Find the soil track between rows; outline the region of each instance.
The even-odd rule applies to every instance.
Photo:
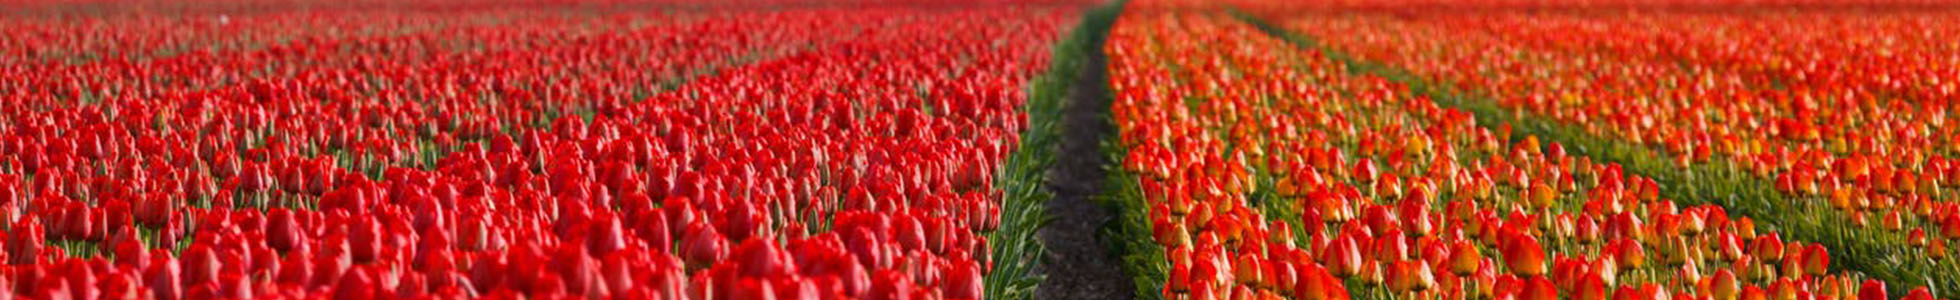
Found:
[[[1107,59],[1102,49],[1106,35],[1091,38],[1086,63],[1078,64],[1079,72],[1070,85],[1063,114],[1062,137],[1054,167],[1049,172],[1049,186],[1055,197],[1046,204],[1047,214],[1054,220],[1042,229],[1039,235],[1047,250],[1043,271],[1048,277],[1036,293],[1039,299],[1130,299],[1134,289],[1130,280],[1097,233],[1113,216],[1106,208],[1094,202],[1092,198],[1103,193],[1106,159],[1100,148],[1100,143],[1116,131],[1109,118],[1111,92],[1108,84]]]

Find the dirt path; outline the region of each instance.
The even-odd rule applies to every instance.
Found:
[[[1064,114],[1062,138],[1055,168],[1050,170],[1050,187],[1056,196],[1047,205],[1047,214],[1055,219],[1039,232],[1048,254],[1042,268],[1048,278],[1039,288],[1037,295],[1039,299],[1131,299],[1133,290],[1132,283],[1096,233],[1114,217],[1103,207],[1093,202],[1090,198],[1102,193],[1106,161],[1099,143],[1116,132],[1108,117],[1111,97],[1107,77],[1106,58],[1102,50],[1103,38],[1095,38],[1091,43],[1094,49],[1071,85]]]

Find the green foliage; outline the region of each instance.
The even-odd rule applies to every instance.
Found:
[[[1106,242],[1111,252],[1116,253],[1124,273],[1132,277],[1136,299],[1161,299],[1161,291],[1167,283],[1170,265],[1164,247],[1156,242],[1153,235],[1149,213],[1150,208],[1142,194],[1137,175],[1125,171],[1120,168],[1110,167],[1104,183],[1104,193],[1093,200],[1115,213],[1115,218],[1098,233]],[[1102,142],[1102,149],[1111,162],[1120,162],[1127,154],[1127,150],[1113,139]]]

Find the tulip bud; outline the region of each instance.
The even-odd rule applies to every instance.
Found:
[[[727,241],[718,234],[713,227],[703,223],[693,223],[688,226],[682,238],[681,253],[689,269],[698,269],[705,268],[721,260],[727,255],[726,246]]]
[[[1930,292],[1927,287],[1919,287],[1908,292],[1908,294],[1901,300],[1933,300],[1935,299]]]
[[[1262,267],[1261,269],[1262,262],[1257,255],[1250,253],[1241,253],[1233,264],[1234,276],[1238,284],[1258,286],[1267,283]]]
[[[1553,283],[1542,276],[1530,276],[1530,279],[1524,284],[1523,295],[1520,295],[1519,299],[1530,300],[1555,300],[1559,297],[1557,289]]]
[[[12,231],[7,236],[7,248],[5,252],[10,255],[8,263],[14,265],[28,265],[36,263],[43,255],[42,251],[46,246],[46,234],[40,222],[31,217],[22,219],[11,227]]]
[[[376,294],[376,282],[364,271],[355,270],[345,275],[333,286],[332,293],[334,299],[339,300],[358,300],[373,299]]]
[[[1875,279],[1871,279],[1862,283],[1858,291],[1857,296],[1857,300],[1888,300],[1886,287],[1884,282]]]
[[[1467,276],[1476,271],[1483,261],[1483,257],[1478,248],[1473,245],[1468,241],[1464,240],[1460,240],[1451,244],[1450,251],[1452,255],[1450,259],[1453,273],[1460,276]]]
[[[1783,244],[1779,237],[1773,233],[1768,235],[1759,236],[1750,248],[1755,250],[1755,256],[1766,261],[1780,261],[1784,253]]]
[[[1811,244],[1804,253],[1804,271],[1811,276],[1822,276],[1828,269],[1830,259],[1829,254],[1822,245]]]
[[[588,223],[587,249],[593,257],[604,257],[614,252],[628,248],[628,239],[622,224],[619,218],[607,216],[592,221]]]
[[[1186,264],[1177,262],[1172,262],[1165,288],[1165,293],[1180,293],[1189,292],[1192,287],[1190,266]]]
[[[1608,284],[1598,276],[1587,276],[1579,281],[1579,285],[1574,292],[1574,299],[1587,300],[1607,300],[1606,288]]]
[[[176,260],[165,257],[153,264],[151,269],[146,272],[149,279],[148,286],[151,295],[157,299],[178,299],[183,298],[182,283],[179,278],[180,268]]]
[[[1733,300],[1738,298],[1740,294],[1740,283],[1737,277],[1728,269],[1719,269],[1714,273],[1711,285],[1711,295],[1718,300]]]
[[[304,246],[306,238],[292,211],[282,208],[272,208],[268,214],[270,219],[267,223],[266,236],[268,246],[280,251],[290,251],[297,247]]]
[[[1546,257],[1542,246],[1534,235],[1521,234],[1514,237],[1505,248],[1504,259],[1512,272],[1521,276],[1536,276],[1545,274],[1547,270],[1545,263]]]
[[[1324,261],[1332,275],[1340,277],[1351,277],[1359,274],[1363,263],[1360,250],[1353,238],[1345,235],[1333,240],[1322,256]]]
[[[1932,259],[1936,262],[1943,260],[1947,254],[1948,248],[1946,239],[1933,239],[1925,251],[1928,258]]]

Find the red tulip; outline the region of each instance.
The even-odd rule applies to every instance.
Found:
[[[1768,300],[1768,292],[1754,285],[1745,286],[1740,297],[1744,300]]]
[[[386,247],[383,243],[384,234],[379,223],[366,223],[348,224],[349,234],[346,242],[350,246],[349,250],[355,262],[363,263],[375,261],[381,254],[382,249]]]
[[[6,243],[9,247],[5,252],[11,255],[8,263],[14,265],[26,265],[36,263],[42,255],[42,250],[45,246],[45,232],[42,228],[40,222],[31,218],[27,218],[15,223],[10,228],[14,230],[7,235],[8,239]]]
[[[133,269],[146,269],[152,260],[149,249],[146,249],[136,237],[131,233],[113,242],[112,252],[115,254],[117,264],[126,266]],[[133,229],[125,229],[125,231],[133,231]]]
[[[300,249],[286,254],[280,265],[276,281],[283,284],[305,284],[313,281],[310,274],[314,270],[313,261],[310,250]]]
[[[910,280],[909,276],[890,270],[884,270],[878,272],[874,277],[873,283],[870,290],[863,296],[867,299],[909,299],[914,298],[915,288]]]
[[[182,253],[184,284],[193,286],[208,283],[215,283],[219,280],[222,264],[215,250],[205,243],[194,243]]]
[[[1192,284],[1190,266],[1185,264],[1174,263],[1171,266],[1167,276],[1164,293],[1169,294],[1189,292],[1194,284]]]
[[[724,258],[727,254],[726,243],[713,227],[700,223],[687,224],[681,242],[681,249],[682,255],[690,269],[704,268]]]
[[[155,263],[145,272],[148,279],[148,287],[150,294],[158,299],[181,299],[184,294],[182,289],[183,283],[179,278],[180,268],[177,261],[166,256]]]
[[[1907,295],[1901,299],[1910,300],[1930,300],[1935,299],[1930,292],[1926,287],[1920,287],[1909,291]]]
[[[1533,300],[1549,300],[1558,299],[1558,291],[1552,282],[1541,276],[1533,276],[1525,283],[1523,291],[1519,298]]]
[[[667,251],[673,248],[672,228],[665,214],[655,212],[642,214],[639,218],[643,223],[642,227],[636,232],[640,234],[640,239],[647,242],[649,248],[661,251]]]
[[[796,273],[796,266],[792,264],[793,260],[785,251],[773,242],[756,239],[751,239],[744,242],[735,249],[733,257],[741,268],[740,275],[748,277],[756,277],[771,278],[790,275]]]
[[[1383,232],[1373,244],[1375,248],[1375,252],[1371,253],[1376,260],[1391,261],[1407,260],[1411,258],[1409,246],[1406,237],[1398,231]]]
[[[589,236],[587,240],[587,248],[591,255],[597,257],[602,257],[627,248],[627,237],[624,228],[619,219],[608,216],[589,222],[587,231]]]
[[[332,294],[334,299],[345,300],[370,299],[376,295],[375,284],[365,271],[356,271],[350,272],[341,278],[332,288]]]
[[[1860,300],[1878,300],[1889,299],[1887,296],[1886,286],[1884,282],[1876,280],[1867,280],[1862,283],[1858,290],[1857,297]]]
[[[983,278],[978,265],[968,262],[956,263],[946,279],[946,292],[945,296],[949,299],[982,299],[984,287],[982,283]]]
[[[266,232],[268,245],[276,250],[285,251],[291,251],[297,247],[306,247],[306,237],[292,212],[284,208],[274,208],[269,211]]]
[[[1380,177],[1380,172],[1372,161],[1364,159],[1355,163],[1353,170],[1353,175],[1355,179],[1364,182],[1371,182]]]
[[[1363,261],[1359,247],[1352,238],[1345,235],[1334,239],[1322,255],[1325,264],[1335,277],[1351,277],[1360,273]]]
[[[1513,237],[1506,245],[1504,252],[1504,258],[1509,268],[1512,272],[1521,276],[1536,276],[1545,274],[1547,270],[1543,247],[1536,238],[1528,234],[1520,234]]]
[[[1598,276],[1585,276],[1580,282],[1573,292],[1574,299],[1591,300],[1607,300],[1608,296],[1606,288],[1607,284]]]

